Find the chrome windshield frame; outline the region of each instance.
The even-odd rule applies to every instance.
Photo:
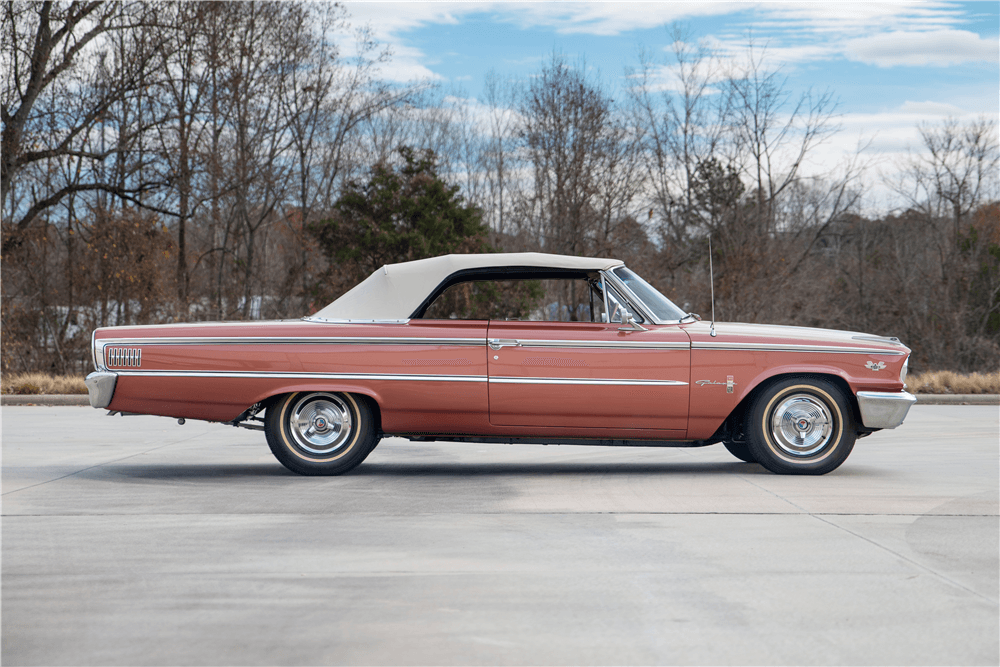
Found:
[[[690,312],[681,318],[672,320],[662,320],[654,315],[652,309],[647,306],[643,301],[630,290],[624,282],[613,273],[613,269],[601,271],[602,275],[606,281],[609,281],[612,285],[624,298],[630,302],[633,307],[645,317],[647,321],[659,325],[674,324],[678,324],[689,318],[694,319]]]

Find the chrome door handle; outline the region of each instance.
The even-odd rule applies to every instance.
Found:
[[[515,339],[503,339],[493,338],[488,341],[489,346],[494,350],[499,350],[505,346],[520,346],[520,342]]]

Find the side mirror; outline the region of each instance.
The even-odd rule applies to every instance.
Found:
[[[618,331],[647,331],[647,329],[636,323],[633,315],[627,309],[623,309],[622,314],[622,321],[625,326],[619,327]]]

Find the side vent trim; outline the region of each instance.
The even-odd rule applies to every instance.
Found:
[[[107,347],[105,350],[105,361],[108,368],[137,368],[141,367],[141,349],[132,347]]]

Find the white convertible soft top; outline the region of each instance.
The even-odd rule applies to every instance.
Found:
[[[409,318],[435,289],[449,276],[461,270],[513,267],[568,269],[587,271],[605,270],[624,264],[620,260],[601,258],[586,258],[540,253],[498,253],[494,254],[454,254],[383,266],[335,301],[313,315],[308,319],[365,321],[376,320],[404,320]]]

